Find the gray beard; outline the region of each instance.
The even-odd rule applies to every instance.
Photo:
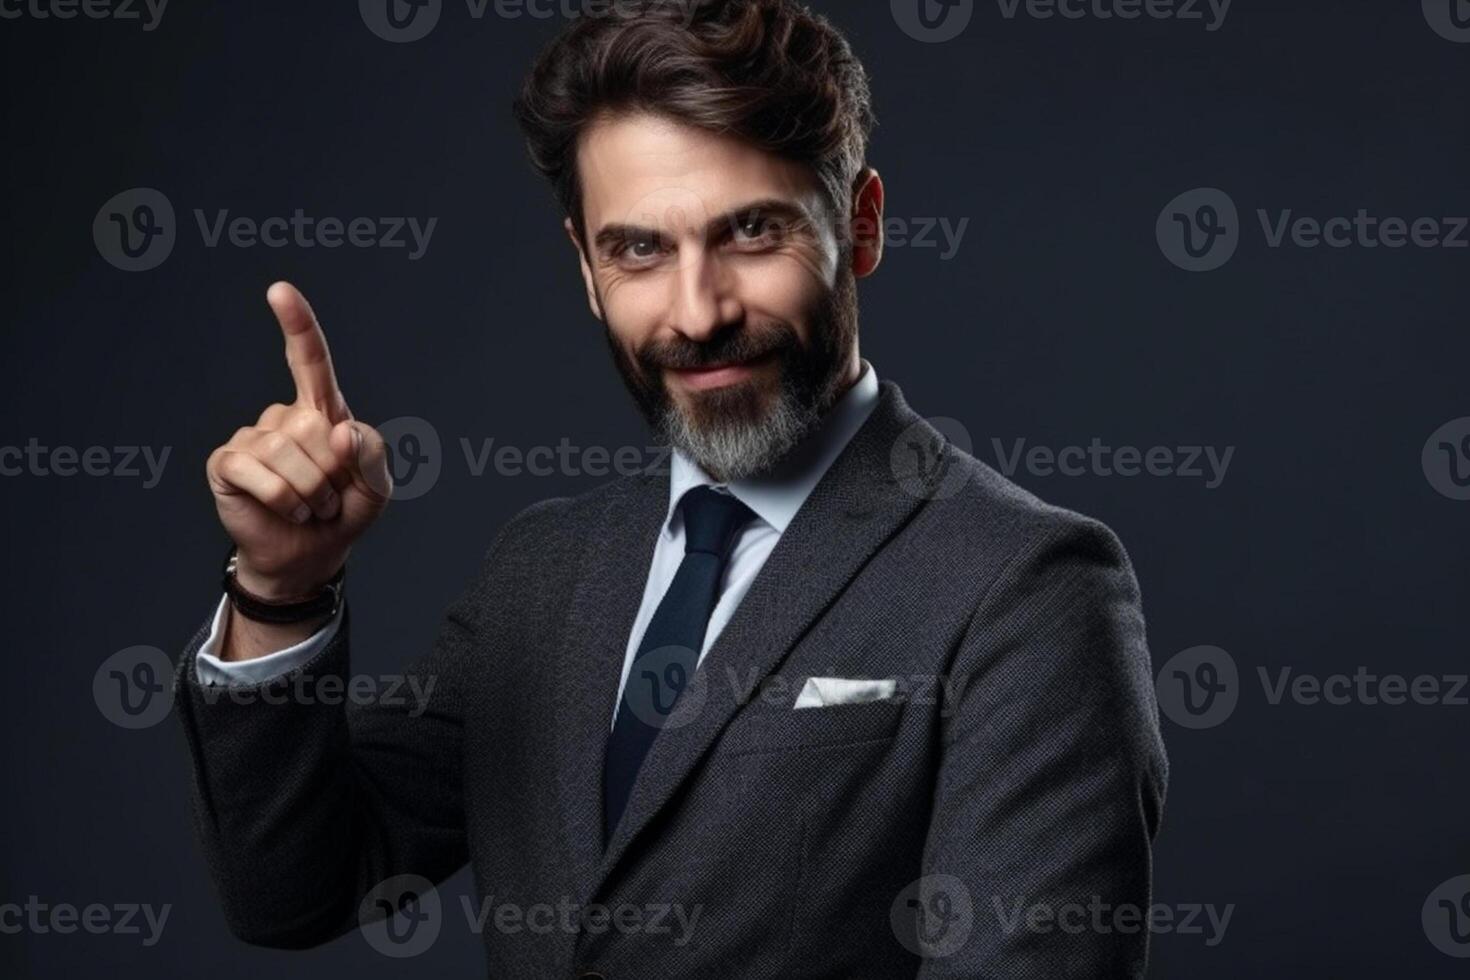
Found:
[[[843,370],[855,348],[857,337],[857,306],[855,280],[850,273],[840,277],[837,291],[825,298],[813,317],[812,347],[795,352],[790,344],[783,355],[780,383],[768,406],[760,405],[757,394],[745,386],[702,393],[684,410],[659,379],[659,362],[690,366],[700,363],[684,351],[683,356],[647,360],[641,368],[636,355],[624,349],[606,323],[603,333],[621,377],[659,441],[679,451],[715,479],[725,482],[765,475],[776,469],[785,456],[819,427],[826,413],[838,399]],[[735,339],[724,343],[721,353],[754,355],[762,349]]]
[[[711,476],[723,482],[750,478],[768,473],[798,444],[821,424],[822,414],[818,407],[803,405],[783,384],[771,407],[760,419],[727,418],[699,423],[691,419],[672,401],[665,406],[657,422],[660,439],[697,464]]]

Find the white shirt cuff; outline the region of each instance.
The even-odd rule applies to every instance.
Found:
[[[222,596],[213,619],[210,634],[196,655],[196,678],[202,685],[256,686],[285,675],[309,662],[319,654],[336,634],[345,608],[341,605],[330,621],[305,640],[279,651],[257,658],[241,661],[222,662],[218,655],[227,608],[227,597]]]

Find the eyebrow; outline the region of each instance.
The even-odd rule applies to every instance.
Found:
[[[736,220],[753,212],[777,218],[782,218],[792,225],[808,222],[809,216],[804,209],[788,201],[774,198],[766,198],[743,204],[711,219],[704,228],[704,234],[708,237],[733,224]],[[610,246],[623,241],[651,238],[660,240],[661,234],[654,229],[628,223],[614,223],[601,227],[592,241],[599,252]]]

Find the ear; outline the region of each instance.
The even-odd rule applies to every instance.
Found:
[[[571,219],[567,216],[564,220],[564,228],[577,253],[586,291],[589,307],[594,317],[601,321],[605,321],[598,299],[595,287],[595,281],[580,238]]]
[[[849,229],[853,243],[852,258],[852,269],[856,278],[866,278],[877,269],[882,260],[884,241],[884,185],[876,169],[867,166],[858,176],[853,185],[853,203]]]

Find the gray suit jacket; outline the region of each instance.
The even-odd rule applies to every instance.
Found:
[[[194,636],[178,668],[178,702],[194,764],[196,825],[231,928],[243,941],[286,948],[316,945],[352,929],[378,882],[409,873],[438,882],[468,862],[491,913],[482,934],[491,977],[728,978],[1102,978],[1143,976],[1148,934],[1094,925],[1090,914],[1048,918],[1073,905],[1149,906],[1152,844],[1167,778],[1137,585],[1123,547],[1103,524],[1041,502],[945,441],[885,382],[879,404],[791,523],[685,695],[702,699],[681,725],[659,732],[617,833],[605,851],[600,838],[602,764],[627,640],[667,498],[667,475],[628,477],[575,498],[544,501],[516,516],[496,537],[475,580],[451,608],[433,649],[410,672],[436,683],[426,705],[345,707],[316,698],[220,698],[195,682],[194,656],[208,629]],[[807,677],[899,678],[898,698],[793,711]],[[311,678],[349,675],[350,628],[300,672]],[[466,928],[464,911],[446,899],[445,928]]]

